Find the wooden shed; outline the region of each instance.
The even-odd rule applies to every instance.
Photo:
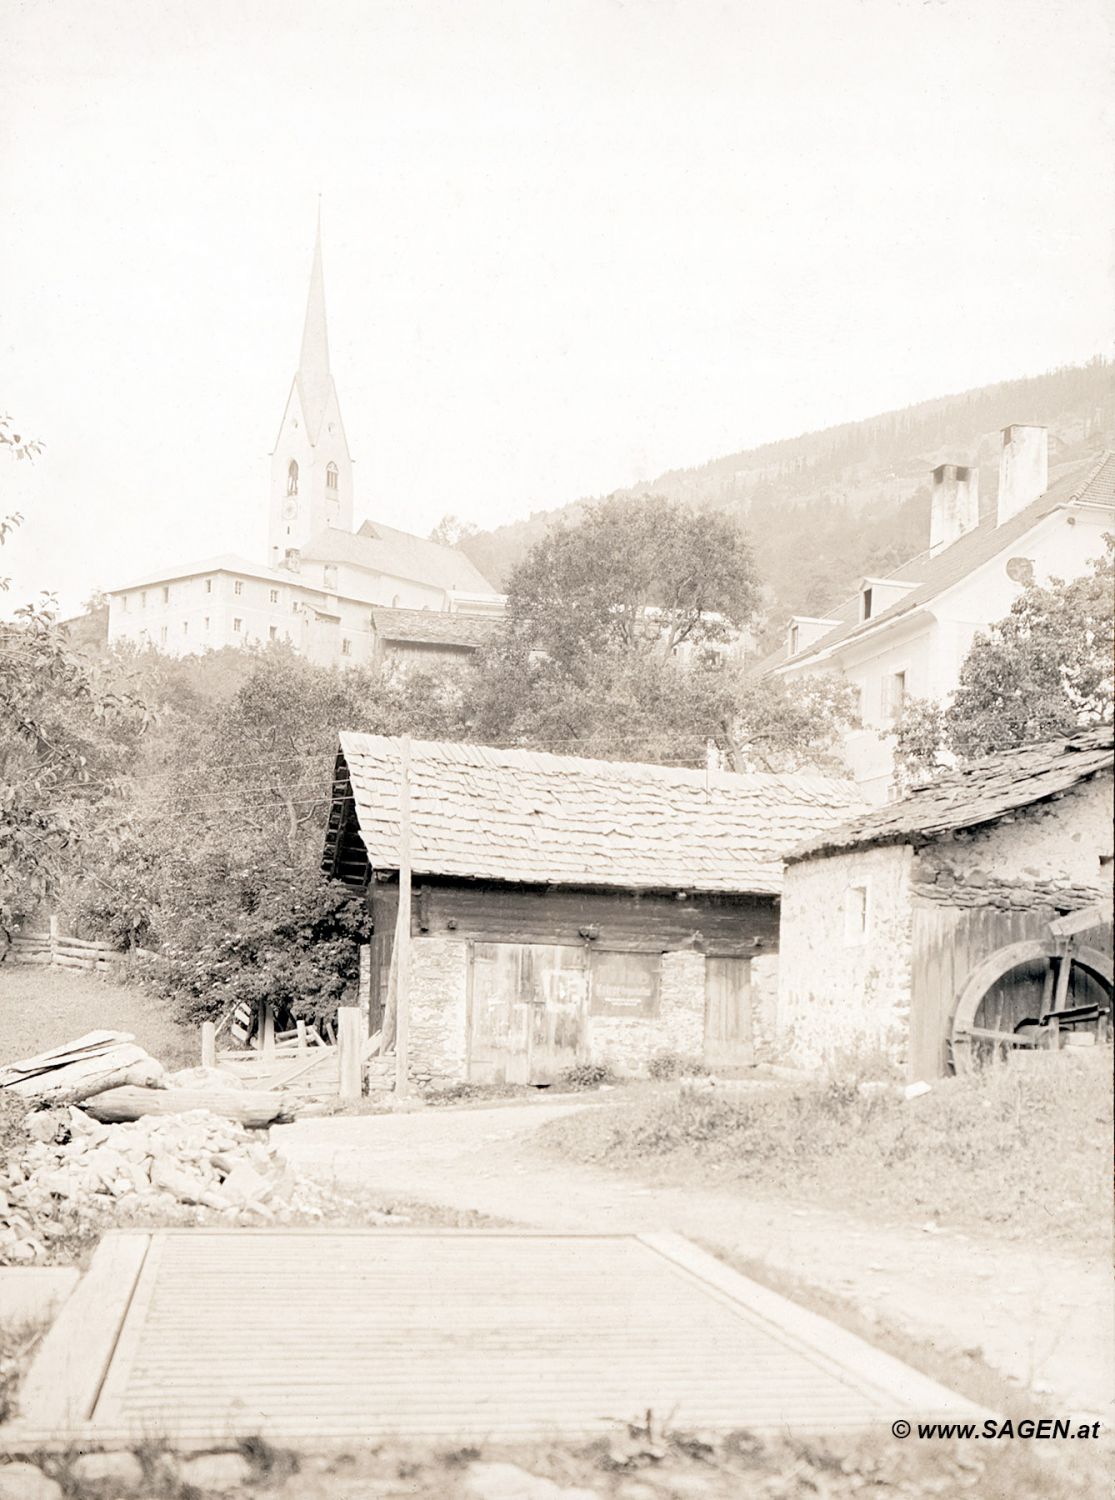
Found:
[[[406,776],[413,886],[409,950],[409,1029],[413,1074],[421,1079],[549,1083],[575,1061],[605,1060],[624,1070],[639,1070],[660,1050],[701,1056],[723,1067],[753,1063],[773,1022],[783,852],[859,806],[847,782],[817,776],[721,773],[585,759],[456,743],[408,742]],[[398,906],[404,741],[347,732],[341,736],[324,860],[326,872],[365,890],[373,922],[371,1029],[382,1024]]]
[[[1109,1037],[1112,987],[1112,870],[1113,732],[1107,724],[1062,739],[996,754],[917,786],[903,799],[828,830],[787,858],[782,914],[778,1025],[787,1049],[803,1064],[816,1065],[844,1054],[881,1050],[903,1065],[912,1079],[932,1078],[1017,1049],[1065,1043],[1092,1045]]]

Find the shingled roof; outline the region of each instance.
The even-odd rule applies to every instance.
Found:
[[[781,890],[782,854],[863,804],[850,782],[815,775],[729,774],[634,763],[619,763],[468,744],[413,741],[410,753],[412,867],[415,874],[590,887],[776,894]],[[393,871],[399,867],[401,740],[346,732],[340,738],[331,826],[338,863],[352,868],[353,840],[362,842],[372,869]]]
[[[1000,752],[915,786],[905,798],[831,827],[785,856],[787,865],[814,857],[880,844],[911,843],[916,846],[953,831],[981,826],[1063,793],[1098,774],[1115,770],[1115,736],[1109,724],[1065,738]]]
[[[487,644],[502,623],[500,617],[462,614],[438,611],[384,607],[375,607],[371,612],[376,633],[385,641],[475,650]]]
[[[979,525],[934,556],[921,553],[887,575],[888,580],[911,585],[907,593],[865,622],[860,619],[860,600],[858,594],[833,610],[830,616],[839,623],[812,644],[791,656],[786,643],[758,663],[753,670],[753,676],[763,676],[793,662],[794,666],[825,655],[829,649],[873,633],[925,606],[1017,542],[1050,513],[1077,505],[1115,507],[1115,453],[1106,452],[1098,459],[1076,466],[1056,480],[1040,497],[998,526],[994,512],[984,518]]]
[[[304,560],[349,564],[398,579],[416,581],[448,591],[494,594],[492,586],[464,553],[455,548],[421,538],[377,522],[364,522],[355,534],[327,526],[308,539],[301,551]]]

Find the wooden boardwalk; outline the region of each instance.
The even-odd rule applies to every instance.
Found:
[[[903,1364],[736,1273],[677,1235],[560,1235],[494,1231],[198,1230],[109,1234],[45,1341],[23,1387],[20,1418],[6,1440],[115,1442],[158,1433],[185,1447],[258,1433],[293,1444],[333,1444],[379,1437],[493,1438],[600,1432],[653,1411],[657,1420],[697,1428],[818,1431],[888,1425],[898,1417],[978,1418],[978,1409]]]

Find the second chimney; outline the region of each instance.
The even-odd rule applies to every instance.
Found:
[[[978,468],[946,463],[933,470],[933,480],[930,527],[930,556],[934,556],[973,529],[979,524],[979,473]]]
[[[1048,488],[1048,434],[1045,426],[1014,424],[1003,429],[996,524],[1001,525],[1034,501]]]

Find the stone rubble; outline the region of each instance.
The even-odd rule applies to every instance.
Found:
[[[123,1209],[155,1218],[181,1206],[210,1210],[223,1221],[234,1223],[286,1222],[292,1212],[315,1212],[320,1194],[266,1144],[266,1136],[205,1110],[142,1118],[125,1124],[102,1125],[74,1106],[27,1113],[24,1123],[26,1140],[10,1146],[0,1173],[0,1263],[35,1263],[48,1254],[48,1241],[65,1234],[75,1218],[98,1222]]]

